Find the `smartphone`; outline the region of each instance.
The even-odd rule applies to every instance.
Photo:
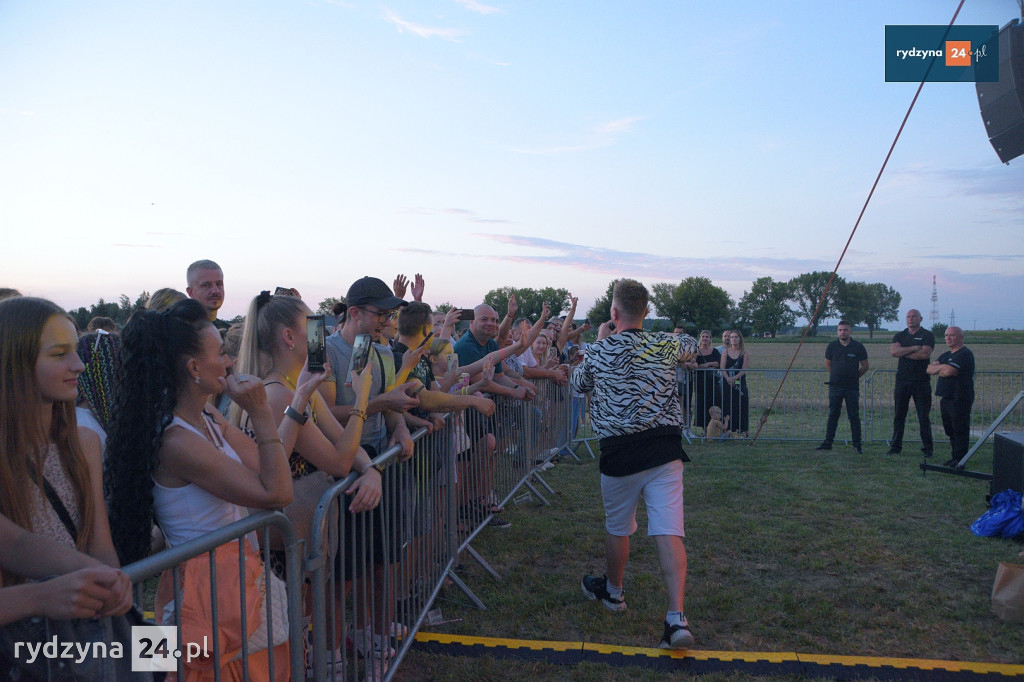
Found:
[[[351,386],[351,375],[353,371],[360,374],[366,366],[371,348],[371,338],[369,334],[358,334],[354,339],[349,369],[346,375],[346,385]]]
[[[326,358],[325,342],[326,338],[326,330],[325,317],[321,315],[308,315],[306,319],[308,354],[308,368],[310,372],[323,372]]]
[[[425,337],[418,345],[415,350],[422,348],[425,344],[429,343],[432,338],[434,334],[431,330]]]
[[[446,354],[446,359],[447,369],[446,374],[451,375],[457,372],[459,368],[459,356],[454,353]]]
[[[279,295],[294,296],[294,290],[291,288],[277,286],[274,292],[275,296]]]
[[[467,321],[474,320],[475,316],[474,309],[461,309],[459,321]]]

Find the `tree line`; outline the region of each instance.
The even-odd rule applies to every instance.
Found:
[[[707,277],[688,277],[677,283],[656,283],[651,288],[651,303],[658,315],[668,320],[671,326],[685,326],[688,330],[738,328],[756,334],[770,333],[774,336],[780,329],[794,325],[798,317],[811,320],[833,273],[825,271],[799,274],[786,282],[768,277],[758,278],[736,303],[723,288],[714,285]],[[837,275],[834,279],[817,317],[811,325],[808,335],[815,336],[820,321],[831,318],[845,319],[852,324],[868,326],[870,337],[885,322],[898,320],[901,294],[887,284],[848,281]],[[587,313],[588,320],[595,326],[609,319],[612,293],[615,282],[611,281],[606,292]]]

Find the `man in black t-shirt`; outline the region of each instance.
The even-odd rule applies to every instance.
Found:
[[[933,446],[929,414],[931,405],[931,388],[930,379],[926,370],[935,344],[933,333],[921,327],[922,316],[918,310],[912,309],[906,313],[907,328],[894,336],[890,349],[891,356],[898,359],[894,393],[894,409],[893,432],[887,454],[899,454],[902,450],[902,443],[909,402],[913,398],[919,422],[922,451],[925,457],[932,456]]]
[[[860,342],[852,339],[852,327],[848,321],[841,319],[837,326],[837,340],[830,343],[825,352],[825,365],[829,372],[829,411],[825,439],[816,449],[821,450],[831,450],[844,400],[850,425],[852,442],[857,452],[863,455],[859,411],[859,379],[869,369],[869,364],[866,349]]]
[[[974,385],[975,363],[973,354],[963,343],[963,330],[956,326],[949,326],[945,332],[945,342],[950,348],[926,368],[928,375],[938,375],[935,394],[940,398],[940,409],[944,431],[950,440],[953,457],[944,464],[947,466],[959,466],[960,461],[968,451],[970,426],[970,414],[974,398]]]

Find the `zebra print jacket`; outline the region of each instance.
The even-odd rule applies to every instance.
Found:
[[[584,359],[571,376],[570,385],[579,392],[592,392],[591,417],[596,436],[603,438],[639,433],[657,427],[681,427],[682,417],[676,382],[676,369],[680,355],[687,349],[684,339],[693,339],[667,333],[626,330],[587,345]]]

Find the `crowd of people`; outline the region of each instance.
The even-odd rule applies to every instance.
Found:
[[[398,448],[400,463],[414,456],[413,433],[421,430],[450,444],[459,520],[485,519],[489,529],[509,528],[494,484],[502,435],[510,426],[497,424],[495,400],[532,401],[542,380],[572,390],[574,433],[586,394],[592,394],[591,416],[602,445],[601,469],[607,521],[608,575],[583,578],[583,592],[613,610],[624,609],[622,582],[638,498],[645,497],[670,596],[662,646],[685,647],[693,642],[683,610],[686,558],[682,538],[682,437],[692,424],[710,438],[742,437],[749,431],[749,393],[745,377],[752,364],[740,330],[726,330],[717,349],[708,329],[693,339],[680,327],[672,334],[642,332],[648,297],[641,284],[621,279],[612,298],[612,319],[598,330],[598,341],[585,348],[580,339],[590,325],[575,326],[576,297],[564,318],[551,317],[547,303],[535,321],[520,317],[514,295],[503,312],[486,304],[438,312],[424,302],[424,278],[398,276],[391,287],[371,275],[355,280],[335,309],[336,327],[310,334],[318,318],[294,288],[260,292],[251,299],[243,322],[232,325],[217,318],[225,294],[223,270],[212,260],[189,265],[186,290],[160,289],[123,327],[97,317],[82,331],[56,304],[4,289],[0,303],[0,437],[6,445],[0,463],[0,627],[35,617],[61,619],[123,616],[132,607],[132,584],[118,567],[206,534],[261,509],[282,509],[308,542],[311,507],[334,481],[350,476],[342,516],[385,514],[400,494],[375,459],[388,448]],[[958,327],[947,329],[948,352],[929,364],[934,341],[913,309],[890,350],[899,361],[895,392],[896,414],[890,452],[899,452],[909,399],[915,399],[926,456],[931,449],[929,376],[938,375],[943,423],[953,445],[953,465],[966,451],[975,364]],[[264,632],[258,642],[251,631],[266,614],[262,593],[281,594],[287,574],[280,540],[261,545],[256,533],[214,552],[234,608],[258,614],[247,632],[234,631],[230,619],[220,625],[223,679],[238,679],[242,665],[235,655],[247,642],[249,679],[287,678],[287,644]],[[857,382],[869,365],[845,320],[825,354],[830,376],[828,433],[819,449],[830,449],[843,402],[860,451]],[[176,585],[170,573],[160,578],[155,618],[162,624],[210,623],[209,562],[203,558],[187,563]],[[387,637],[371,630],[367,619],[391,623],[388,635],[402,637],[406,631],[386,605],[362,611],[348,637],[361,656],[377,660],[381,672],[394,652]],[[338,599],[385,585],[380,547],[374,547],[375,573],[367,588],[355,567],[339,557],[341,574],[348,576]],[[18,665],[0,643],[0,675]],[[281,585],[257,583],[265,561]],[[186,671],[189,679],[208,679],[210,662]],[[239,579],[254,581],[243,594],[236,591]],[[239,561],[253,569],[240,579]]]
[[[353,475],[354,481],[345,492],[343,515],[383,514],[390,503],[385,470],[373,460],[386,449],[397,445],[401,462],[413,456],[415,431],[452,440],[460,518],[482,510],[490,528],[508,528],[495,488],[496,448],[495,399],[531,401],[540,378],[565,387],[584,330],[574,326],[575,298],[565,319],[552,318],[547,303],[537,320],[518,319],[515,297],[500,314],[487,304],[439,313],[423,302],[424,278],[396,278],[392,288],[376,277],[360,277],[335,309],[336,327],[311,338],[307,321],[316,317],[294,288],[262,292],[252,298],[243,322],[232,325],[218,318],[225,294],[223,270],[206,259],[188,266],[185,292],[159,288],[120,330],[110,319],[95,318],[84,331],[55,303],[7,291],[0,305],[3,360],[0,428],[7,449],[0,459],[0,531],[5,549],[0,559],[0,626],[40,616],[58,619],[121,616],[132,606],[131,584],[119,567],[211,532],[261,509],[282,509],[300,532],[308,533],[311,507],[334,481]],[[254,532],[241,541],[216,550],[219,613],[249,610],[249,633],[238,632],[238,619],[220,618],[221,679],[240,679],[242,664],[237,655],[247,641],[249,679],[287,679],[287,642],[254,630],[267,615],[263,593],[279,596],[286,573],[282,546],[263,546]],[[170,571],[161,576],[154,612],[159,623],[210,628],[209,561],[201,556],[184,564],[176,585]],[[393,618],[386,608],[370,615],[364,611],[347,636],[361,657],[376,659],[381,674],[395,649],[364,620]],[[187,679],[211,679],[210,660],[186,669]],[[0,677],[24,664],[0,649]],[[322,366],[310,369],[310,341],[322,343]],[[368,342],[368,361],[352,370],[354,349]],[[264,561],[273,568],[275,584],[259,583]],[[337,598],[352,594],[354,566],[345,566],[348,581]],[[247,590],[238,590],[240,558],[246,569]],[[388,634],[403,637],[406,627],[394,622]],[[274,649],[274,671],[268,668],[269,649]]]

